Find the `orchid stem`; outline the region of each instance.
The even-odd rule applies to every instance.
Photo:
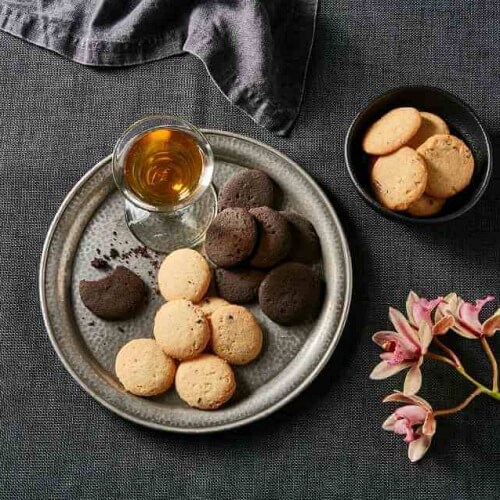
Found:
[[[448,415],[456,413],[462,410],[468,406],[477,396],[483,392],[480,388],[476,388],[463,402],[456,406],[448,409],[444,409],[435,411],[434,414],[435,417]]]
[[[444,356],[430,352],[427,352],[424,356],[433,359],[437,361],[443,362],[448,364],[454,368],[456,368],[456,366],[454,362],[448,358]]]
[[[476,380],[466,372],[464,368],[461,364],[458,366],[452,361],[448,358],[428,351],[425,355],[427,357],[447,364],[453,367],[460,374],[474,385],[481,392],[495,399],[500,400],[500,392],[497,390],[492,390],[488,388]]]
[[[462,366],[462,364],[458,356],[448,347],[436,337],[434,337],[433,340],[438,346],[439,348],[451,357],[454,362],[454,363],[457,368]]]
[[[498,379],[498,364],[486,337],[482,336],[480,340],[483,348],[492,366],[493,375],[492,376],[492,391],[497,392],[499,388]]]

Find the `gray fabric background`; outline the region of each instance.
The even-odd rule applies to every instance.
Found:
[[[188,52],[202,60],[215,83],[231,102],[242,109],[256,122],[279,135],[286,135],[293,125],[300,109],[314,32],[318,0],[141,0],[81,0],[70,2],[66,0],[0,0],[0,29],[38,45],[47,48],[85,65],[100,66],[128,66]]]
[[[500,153],[500,14],[497,1],[322,1],[314,51],[302,113],[290,138],[279,138],[259,128],[228,103],[212,85],[200,61],[188,56],[122,70],[90,70],[5,34],[0,34],[0,176],[0,495],[4,498],[56,499],[81,498],[302,499],[498,499],[500,455],[499,403],[478,397],[465,412],[440,421],[431,453],[416,466],[407,462],[402,441],[379,428],[392,407],[379,402],[384,395],[401,384],[401,377],[377,383],[367,379],[379,351],[369,338],[374,330],[387,327],[387,305],[403,306],[409,288],[431,295],[455,290],[471,299],[489,292],[499,294],[500,178],[498,161],[486,196],[469,215],[442,227],[407,227],[381,218],[362,203],[349,180],[343,161],[343,137],[356,111],[381,91],[402,84],[433,84],[452,91],[470,103],[491,132],[497,157]],[[182,115],[200,126],[228,129],[268,142],[299,162],[324,188],[341,216],[351,245],[356,273],[352,311],[341,344],[321,376],[304,394],[274,416],[242,430],[210,436],[184,436],[165,434],[137,427],[101,407],[76,385],[56,358],[44,330],[38,304],[37,265],[46,230],[65,193],[96,162],[109,153],[121,131],[138,117],[157,111]],[[468,393],[469,387],[440,367],[426,363],[423,394],[439,407],[457,403]],[[467,343],[463,360],[487,383],[490,375],[477,344]],[[500,336],[492,344],[500,356]],[[452,342],[462,351],[465,342]]]

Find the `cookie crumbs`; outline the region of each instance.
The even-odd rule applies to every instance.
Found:
[[[90,263],[92,267],[93,267],[96,269],[107,269],[110,267],[108,262],[105,260],[101,258],[95,257],[97,258],[92,259]]]
[[[120,255],[120,254],[115,248],[111,248],[110,252],[109,256],[110,254],[111,259],[113,259],[113,260],[119,257]]]

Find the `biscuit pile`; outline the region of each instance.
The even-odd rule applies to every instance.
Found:
[[[205,258],[196,251],[189,249],[180,249],[165,258],[159,270],[158,283],[159,290],[167,302],[158,310],[154,320],[153,339],[135,339],[126,344],[117,355],[115,366],[117,376],[127,391],[140,396],[151,396],[163,393],[174,384],[178,394],[190,406],[205,410],[217,409],[231,398],[236,388],[236,382],[231,365],[242,365],[250,363],[260,354],[263,342],[263,333],[252,313],[240,305],[233,305],[220,297],[205,297],[211,283],[211,271]],[[208,347],[213,353],[205,353]]]
[[[474,159],[470,150],[462,140],[450,134],[448,126],[439,116],[410,107],[400,107],[387,113],[370,126],[363,139],[362,146],[365,152],[373,156],[371,164],[370,181],[377,200],[385,207],[395,211],[406,211],[411,215],[419,217],[432,216],[441,210],[446,200],[465,189],[470,183],[474,169]]]
[[[247,169],[234,175],[220,191],[218,201],[220,210],[207,232],[204,249],[207,256],[215,266],[215,280],[220,296],[232,303],[243,304],[251,303],[257,298],[264,313],[275,322],[285,325],[298,324],[312,317],[319,309],[321,301],[321,282],[310,266],[321,259],[321,249],[319,239],[311,223],[300,215],[291,212],[274,210],[275,184],[263,171]]]

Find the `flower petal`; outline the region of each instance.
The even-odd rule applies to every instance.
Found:
[[[383,348],[387,342],[397,342],[402,340],[400,335],[396,332],[392,331],[377,331],[372,337],[373,342]]]
[[[419,299],[418,295],[414,292],[410,290],[406,303],[406,308],[407,314],[409,321],[412,325],[416,326],[416,324],[413,317],[413,309],[414,305]]]
[[[435,434],[437,424],[433,412],[427,412],[427,415],[424,421],[422,428],[422,433],[428,436],[431,436]]]
[[[393,413],[383,422],[382,427],[384,430],[389,431],[394,431],[394,427],[397,420],[397,416]]]
[[[423,435],[409,444],[408,453],[408,457],[411,462],[416,462],[420,460],[425,455],[429,448],[432,440],[430,436]]]
[[[436,312],[436,321],[432,329],[432,335],[443,335],[447,333],[449,329],[453,327],[454,323],[454,318],[450,315],[442,316],[438,321]]]
[[[422,382],[422,376],[420,368],[418,363],[413,365],[407,373],[404,384],[404,394],[409,395],[414,395],[420,390]]]
[[[395,391],[394,393],[389,395],[384,398],[383,402],[400,402],[410,404],[415,404],[421,406],[431,412],[433,411],[431,405],[424,399],[418,396],[414,395],[407,395],[399,391]]]
[[[391,307],[389,310],[389,316],[397,332],[417,347],[419,348],[419,340],[416,332],[410,325],[406,319],[401,312],[396,309]]]
[[[383,360],[374,368],[369,377],[374,380],[379,380],[384,379],[396,374],[405,369],[411,366],[414,363],[407,362],[395,365],[388,364],[388,361]]]
[[[426,419],[428,414],[427,410],[418,405],[407,405],[397,409],[393,414],[400,418],[405,418],[410,421],[411,425],[422,424]]]
[[[431,328],[428,323],[422,322],[419,329],[419,334],[422,354],[426,353],[429,346],[432,341],[433,337]]]
[[[482,326],[482,331],[484,335],[490,336],[494,335],[495,332],[500,330],[500,309],[496,309],[498,310],[484,322]]]
[[[461,325],[472,333],[478,332],[476,336],[481,336],[481,324],[479,320],[479,313],[486,303],[487,303],[496,299],[492,296],[488,296],[484,298],[476,300],[475,304],[467,302],[461,301],[458,310],[458,318]]]
[[[449,293],[444,299],[444,301],[439,304],[436,310],[435,317],[435,322],[439,321],[445,316],[450,315],[454,316],[456,311],[457,306],[458,296],[454,293]]]

